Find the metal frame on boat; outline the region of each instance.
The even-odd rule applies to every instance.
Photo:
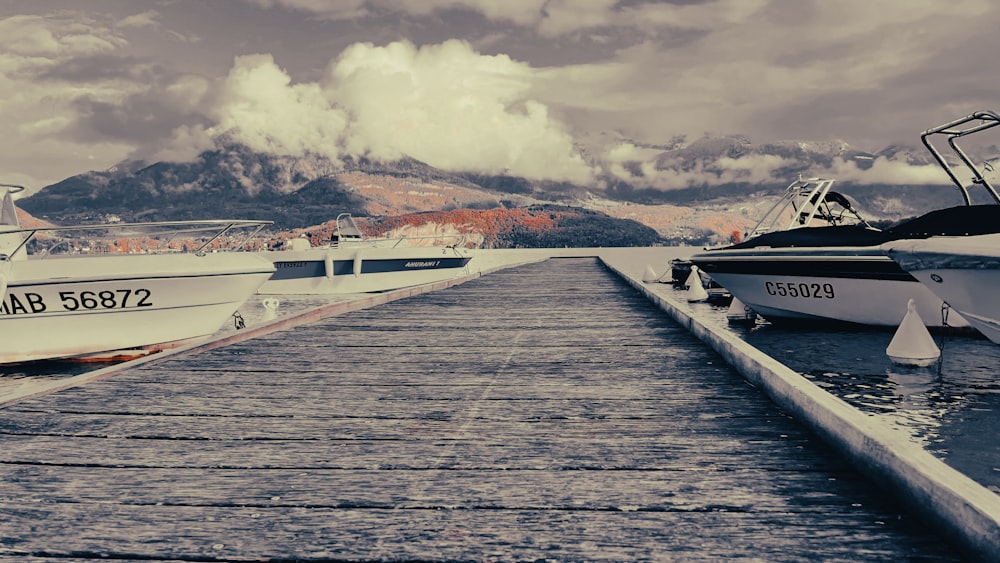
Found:
[[[845,196],[832,190],[836,180],[821,178],[804,179],[800,176],[787,187],[784,194],[768,210],[750,232],[744,234],[744,240],[749,240],[768,233],[823,226],[856,225],[872,228]],[[706,301],[725,303],[732,299],[731,292],[705,273],[700,271],[700,277],[710,297]],[[672,277],[674,285],[686,285],[691,271],[692,262],[688,259],[673,259],[670,264]]]
[[[871,228],[867,223],[787,230],[760,234],[741,243],[692,255],[691,261],[753,310],[771,322],[804,321],[834,321],[888,327],[896,327],[906,314],[908,299],[914,299],[918,313],[926,324],[933,327],[966,327],[969,323],[888,256],[882,245],[888,242],[942,236],[970,236],[1000,232],[1000,196],[957,143],[959,138],[1000,125],[1000,116],[991,111],[981,111],[928,130],[921,135],[922,140],[962,194],[965,205],[934,211],[883,231]],[[973,185],[983,186],[993,200],[992,204],[974,205],[969,190],[930,141],[930,136],[947,135],[949,145],[962,163],[973,172]],[[957,127],[974,122],[972,126],[962,129]]]
[[[883,247],[891,258],[932,292],[961,314],[975,328],[993,342],[1000,344],[1000,300],[996,299],[996,290],[1000,285],[1000,234],[982,234],[973,236],[931,237],[926,239],[902,240],[886,243]],[[932,137],[944,137],[959,159],[973,173],[972,184],[981,186],[995,201],[1000,202],[1000,196],[986,175],[981,172],[956,142],[959,138],[1000,125],[1000,118],[992,112],[980,112],[924,132],[922,140],[954,182],[963,188],[956,173],[931,142]],[[971,204],[970,195],[964,187],[962,192],[966,202]],[[978,122],[973,125],[961,128],[972,122]]]
[[[187,343],[214,334],[274,271],[273,265],[255,253],[219,251],[226,248],[239,248],[270,222],[233,220],[144,223],[115,223],[58,227],[21,228],[12,197],[22,187],[5,185],[0,231],[0,327],[5,345],[0,350],[0,364],[63,358],[97,360],[137,356]],[[232,235],[249,229],[249,234]]]
[[[849,199],[832,189],[835,183],[834,179],[818,178],[804,179],[800,177],[786,188],[786,192],[768,211],[744,239],[750,239],[767,233],[822,226],[859,225],[868,228],[873,228],[853,206]]]

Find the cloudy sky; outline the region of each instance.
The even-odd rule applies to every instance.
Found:
[[[1000,81],[993,66],[1000,49],[1000,2],[981,0],[385,0],[0,0],[0,182],[25,184],[33,190],[81,172],[104,169],[127,158],[188,160],[224,133],[255,148],[281,154],[365,154],[379,159],[408,155],[444,169],[497,172],[586,183],[597,171],[578,146],[621,138],[633,141],[600,145],[602,159],[613,161],[652,158],[642,143],[664,143],[681,134],[692,140],[707,134],[746,134],[756,143],[780,140],[842,140],[870,152],[894,143],[916,144],[922,130],[981,109],[1000,109]]]

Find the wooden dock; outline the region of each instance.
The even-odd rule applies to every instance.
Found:
[[[655,560],[868,561],[959,561],[948,543],[901,510],[818,439],[778,409],[705,346],[594,259],[562,259],[496,272],[454,287],[334,317],[221,348],[134,368],[102,380],[0,409],[0,555],[48,558],[216,561],[284,560],[625,561]]]

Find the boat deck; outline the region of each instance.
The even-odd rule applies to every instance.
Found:
[[[0,501],[0,555],[34,555],[37,559],[250,560],[690,560],[959,561],[955,548],[896,505],[824,443],[784,413],[700,341],[593,258],[560,259],[504,270],[452,287],[332,317],[214,349],[132,367],[103,380],[18,402],[0,410],[0,476],[5,484]]]

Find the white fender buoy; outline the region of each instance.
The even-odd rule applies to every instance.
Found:
[[[658,276],[657,275],[651,266],[647,264],[646,266],[645,273],[642,279],[643,283],[649,283],[657,280]]]
[[[757,316],[755,312],[736,297],[734,296],[726,315],[728,322],[735,324],[740,324],[744,323],[751,324],[755,323]]]
[[[332,280],[334,276],[334,261],[333,257],[332,252],[328,252],[324,257],[324,271],[325,275],[328,280]]]
[[[286,241],[286,246],[289,250],[298,251],[302,251],[311,248],[311,244],[307,237],[306,239],[304,234],[297,238],[291,239],[288,241]]]
[[[687,292],[687,302],[696,302],[708,300],[708,294],[702,283],[699,270],[697,266],[691,266],[691,272],[687,280],[688,291]]]
[[[277,318],[277,310],[279,305],[279,301],[277,298],[269,297],[262,300],[262,304],[265,310],[264,316],[262,318],[263,321],[269,321]]]
[[[0,264],[0,301],[4,300],[6,296],[6,292],[9,278],[11,274],[12,266],[10,259],[4,259]]]
[[[914,366],[928,366],[933,364],[940,358],[940,351],[916,310],[915,301],[911,298],[907,304],[907,312],[886,350],[887,355],[895,364]]]
[[[700,274],[696,266],[692,266],[690,270],[687,279],[685,280],[684,287],[688,289],[696,285],[702,286]]]
[[[360,276],[362,271],[362,265],[363,261],[362,256],[362,250],[357,250],[354,259],[353,268],[353,272],[356,277]]]

